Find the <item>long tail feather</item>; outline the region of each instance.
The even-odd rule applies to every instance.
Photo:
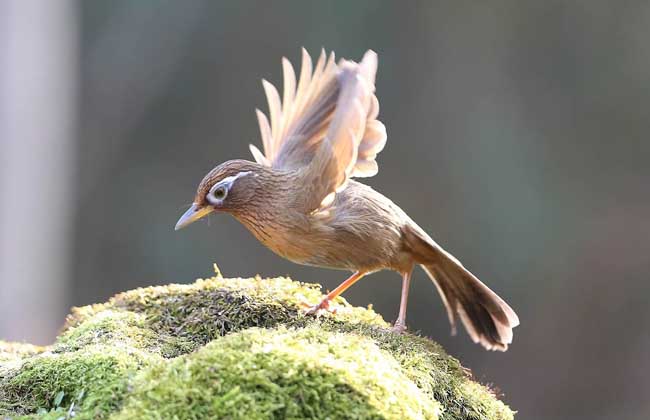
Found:
[[[456,313],[474,342],[479,343],[487,349],[505,351],[512,342],[513,334],[512,329],[519,324],[518,317],[509,305],[470,272],[453,260],[448,260],[422,266],[437,287],[445,304],[453,332],[455,329]]]
[[[405,226],[403,230],[405,245],[417,262],[421,264],[424,269],[436,286],[445,305],[452,328],[454,334],[457,315],[474,342],[479,343],[487,349],[505,351],[512,342],[513,334],[512,329],[520,324],[516,314],[508,304],[464,267],[457,259],[443,249],[415,224]]]

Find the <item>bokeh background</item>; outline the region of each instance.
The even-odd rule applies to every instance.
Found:
[[[280,58],[285,55],[297,65],[302,45],[315,55],[321,47],[358,60],[366,49],[375,49],[381,57],[377,88],[389,141],[379,160],[381,172],[367,182],[397,202],[436,239],[514,306],[522,321],[508,353],[490,353],[471,343],[464,331],[451,338],[444,310],[434,287],[421,270],[416,273],[410,301],[409,326],[437,339],[482,381],[496,384],[522,419],[650,419],[650,142],[650,1],[441,2],[59,1],[6,0],[0,3],[0,338],[50,343],[70,306],[102,301],[118,291],[167,282],[187,282],[210,275],[215,261],[227,276],[284,275],[334,288],[346,273],[297,266],[270,253],[231,217],[219,216],[176,233],[172,226],[192,199],[196,183],[214,165],[230,158],[249,158],[248,143],[260,144],[253,108],[266,109],[260,78],[281,84]],[[360,282],[344,296],[355,305],[371,304],[390,321],[396,317],[401,282],[395,273],[379,273]]]

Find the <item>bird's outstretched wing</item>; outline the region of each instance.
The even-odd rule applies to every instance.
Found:
[[[336,64],[333,52],[327,59],[323,50],[314,69],[309,54],[303,49],[300,77],[296,87],[296,76],[291,64],[286,58],[282,59],[284,80],[282,102],[278,92],[272,84],[264,80],[263,84],[269,105],[270,124],[265,114],[256,110],[265,154],[251,144],[251,151],[258,163],[278,169],[294,169],[310,166],[317,166],[327,173],[327,184],[334,185],[324,189],[335,191],[350,177],[369,177],[377,174],[378,168],[375,157],[384,147],[386,140],[386,131],[384,125],[376,119],[379,111],[379,103],[373,91],[377,66],[377,55],[372,51],[368,51],[360,63],[344,60]]]

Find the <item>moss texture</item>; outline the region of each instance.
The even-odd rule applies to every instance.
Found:
[[[87,419],[202,418],[257,419],[277,418],[470,419],[512,419],[514,413],[486,387],[475,382],[457,360],[447,355],[439,345],[427,339],[410,334],[397,335],[390,331],[386,322],[370,309],[352,307],[342,299],[335,301],[336,312],[317,318],[303,315],[303,308],[322,299],[319,285],[299,283],[286,278],[226,279],[219,276],[189,285],[173,285],[138,289],[120,294],[105,303],[73,309],[62,332],[53,345],[46,348],[0,342],[0,418]]]

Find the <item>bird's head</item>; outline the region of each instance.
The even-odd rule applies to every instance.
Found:
[[[232,160],[221,164],[213,169],[203,178],[198,187],[192,205],[180,218],[174,228],[178,230],[202,218],[215,211],[220,211],[232,213],[244,210],[252,205],[260,181],[267,169],[258,164],[243,160]]]

